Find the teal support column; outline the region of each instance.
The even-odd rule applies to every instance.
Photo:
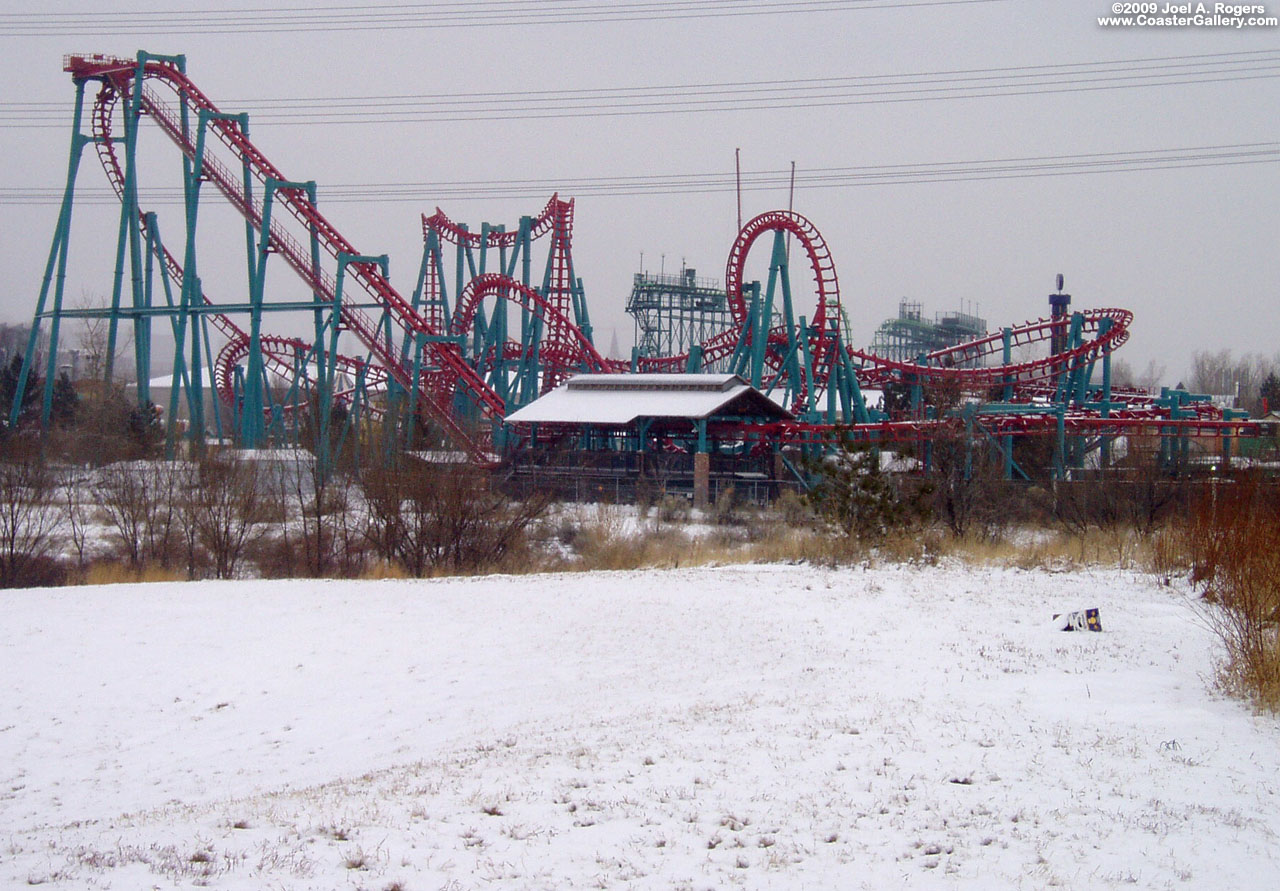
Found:
[[[348,267],[352,264],[377,264],[384,278],[389,276],[389,260],[386,254],[375,256],[339,253],[337,275],[332,306],[326,324],[329,336],[328,350],[317,354],[318,371],[317,426],[317,455],[318,471],[323,479],[332,469],[333,456],[330,441],[330,420],[333,408],[332,401],[335,390],[336,366],[343,300],[343,292]]]
[[[521,251],[521,283],[527,287],[531,286],[532,267],[531,244],[531,236],[532,218],[524,217],[521,222],[521,229],[519,238]]]
[[[171,331],[175,340],[174,363],[170,378],[169,398],[165,414],[165,456],[172,461],[176,454],[177,415],[180,395],[185,395],[190,409],[191,385],[184,357],[183,342],[187,326],[187,313],[185,307],[175,304],[167,268],[164,263],[164,249],[157,217],[154,213],[147,213],[144,219],[144,228],[146,239],[144,285],[147,308],[154,306],[154,294],[157,260],[159,261],[159,275],[167,309],[174,310],[168,314]]]
[[[412,296],[412,306],[416,314],[422,315],[424,311],[429,277],[439,294],[430,294],[429,299],[436,304],[442,330],[435,333],[442,335],[448,331],[451,317],[448,299],[448,290],[439,235],[433,228],[427,234],[416,286]],[[411,365],[411,385],[409,389],[405,422],[405,448],[410,451],[414,446],[418,414],[421,407],[419,402],[426,341],[426,335],[410,327],[406,332],[401,350],[401,363]]]
[[[205,178],[204,165],[207,133],[212,114],[203,109],[197,117],[194,157],[183,156],[183,172],[185,232],[179,326],[182,336],[176,338],[175,359],[184,349],[188,328],[191,340],[189,358],[191,389],[188,401],[190,418],[189,440],[198,449],[203,442],[205,428],[204,407],[204,373],[202,367],[201,341],[207,339],[202,316],[195,314],[205,303],[198,268],[197,238],[200,188]],[[182,124],[185,135],[189,127],[189,110],[184,96],[182,107]],[[246,221],[246,235],[251,249],[252,243],[252,226]],[[247,117],[240,121],[242,128],[247,128]],[[219,422],[215,405],[215,423]]]
[[[53,290],[53,309],[50,322],[49,352],[40,419],[43,428],[47,428],[50,421],[58,339],[69,248],[74,190],[83,148],[94,139],[81,133],[85,81],[77,81],[67,177],[54,235],[44,273],[33,319],[7,423],[11,429],[17,426],[31,368],[36,360],[40,330],[51,286]]]
[[[109,384],[114,378],[115,355],[124,285],[125,265],[129,262],[131,303],[135,306],[141,305],[141,260],[137,182],[136,147],[142,90],[134,90],[125,106],[124,117],[124,173],[119,224],[104,370],[104,381]],[[144,78],[145,53],[139,53],[134,83],[141,84]],[[139,403],[144,404],[145,389],[141,385],[138,391]]]
[[[815,370],[807,321],[803,315],[798,320],[798,336],[794,337],[797,360],[804,389],[804,397],[801,407],[801,418],[806,419],[812,416],[816,403]],[[832,408],[834,402],[831,398],[833,386],[833,376],[828,372],[828,410]]]
[[[1003,478],[1008,481],[1013,478],[1014,467],[1013,454],[1013,436],[1005,433],[1002,437],[1003,471]],[[1006,369],[1012,364],[1012,329],[1005,326],[1002,330],[1002,363]],[[1009,403],[1013,397],[1013,387],[1011,375],[1006,371],[1003,376],[1004,387],[1002,393],[1003,402]]]
[[[752,337],[751,350],[751,384],[758,389],[762,386],[769,332],[773,311],[775,293],[778,277],[772,263],[766,292],[755,318],[756,327]]]
[[[754,343],[757,338],[758,320],[761,310],[760,282],[752,282],[744,287],[744,297],[748,297],[747,301],[747,313],[730,362],[730,371],[741,376],[758,389],[761,385],[761,381],[753,362]]]
[[[303,190],[313,199],[315,194],[315,182],[293,182],[268,178],[265,184],[261,221],[259,228],[255,269],[250,284],[250,338],[241,431],[240,436],[244,447],[253,449],[265,444],[265,419],[266,401],[265,370],[261,350],[261,323],[265,292],[266,263],[271,250],[271,221],[276,195],[281,190]]]
[[[1055,435],[1054,464],[1054,480],[1062,480],[1066,479],[1065,470],[1065,405],[1059,403],[1056,407],[1055,416],[1056,420]]]
[[[493,228],[488,222],[481,223],[481,236],[479,240],[479,267],[477,273],[473,273],[473,278],[477,274],[482,275],[486,273],[487,269],[487,260],[489,236]]]
[[[802,390],[806,391],[806,412],[812,403],[812,368],[807,358],[802,372],[800,343],[807,345],[807,337],[802,323],[798,337],[789,277],[789,264],[787,252],[787,240],[784,232],[776,230],[770,269],[770,294],[766,302],[769,312],[764,324],[764,335],[761,345],[766,347],[772,318],[773,292],[775,279],[780,288],[782,301],[782,322],[787,338],[786,352],[778,373],[786,379],[785,402],[791,406],[798,401]],[[763,365],[763,353],[760,359]]]
[[[200,277],[197,273],[196,237],[199,188],[206,177],[204,166],[208,129],[212,122],[226,122],[237,126],[244,137],[249,137],[249,119],[247,114],[224,114],[201,110],[199,114],[195,156],[191,160],[186,190],[187,198],[187,247],[184,259],[184,279],[183,300],[189,311],[194,312],[205,303]],[[193,318],[191,330],[190,360],[191,372],[196,394],[190,433],[193,444],[202,443],[208,424],[203,411],[205,387],[214,388],[213,381],[205,381],[201,363],[211,371],[214,367],[206,316],[202,314]],[[255,229],[247,216],[244,223],[246,279],[251,290],[257,267]],[[241,157],[241,199],[245,206],[253,206],[253,175],[249,160]],[[213,424],[216,438],[221,439],[225,436],[221,411],[215,400],[213,407]],[[232,424],[232,430],[240,429],[238,425]]]
[[[1111,348],[1109,344],[1103,348],[1102,365],[1102,385],[1100,415],[1105,419],[1110,417],[1112,393],[1112,381]],[[1103,470],[1108,469],[1111,465],[1111,437],[1104,432],[1100,441],[1100,465]],[[1099,324],[1099,333],[1100,337],[1107,335],[1113,325],[1113,321],[1108,317]]]

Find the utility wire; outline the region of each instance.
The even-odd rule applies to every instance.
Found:
[[[995,159],[819,168],[795,172],[795,188],[824,190],[883,185],[907,185],[1249,165],[1280,162],[1280,141],[1118,152],[1016,157]],[[410,202],[427,205],[436,201],[544,198],[555,190],[578,197],[622,197],[730,193],[737,187],[733,172],[527,179],[320,185],[319,204]],[[62,200],[62,189],[25,187],[0,187],[0,205],[54,206]],[[756,192],[785,188],[789,183],[790,169],[743,172],[742,190]],[[183,204],[181,188],[144,188],[140,188],[140,201],[146,206]],[[110,188],[79,188],[76,203],[94,205],[116,204],[117,200]]]
[[[770,109],[788,109],[1036,95],[1273,79],[1280,76],[1280,49],[1246,52],[1158,57],[1084,63],[784,80],[561,90],[305,98],[273,98],[224,103],[222,107],[250,113],[256,122],[279,125],[404,124],[699,113]],[[57,128],[66,115],[64,104],[43,102],[0,102],[0,125],[17,128]]]
[[[605,3],[526,0],[502,0],[488,3],[460,2],[329,7],[192,10],[55,13],[0,13],[0,37],[81,36],[164,34],[222,34],[374,31],[658,21],[932,7],[1006,3],[1011,0],[677,0]]]

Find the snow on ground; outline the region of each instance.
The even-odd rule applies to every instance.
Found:
[[[1056,573],[956,566],[831,569],[797,566],[744,567],[404,582],[254,582],[133,585],[6,592],[0,630],[0,885],[130,889],[210,886],[223,889],[720,888],[1046,887],[1273,888],[1280,873],[1280,723],[1210,692],[1214,645],[1181,594],[1134,573],[1100,570]],[[1099,606],[1103,634],[1052,631],[1052,612]]]

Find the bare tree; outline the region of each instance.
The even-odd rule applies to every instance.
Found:
[[[65,505],[70,541],[76,553],[77,568],[83,570],[86,564],[86,557],[88,530],[92,516],[91,509],[90,488],[82,471],[71,469],[62,475],[60,486]]]
[[[104,315],[86,315],[81,317],[74,333],[75,345],[79,352],[80,376],[85,379],[99,381],[105,380],[110,331],[110,320]],[[104,310],[109,306],[106,298],[83,290],[80,297],[75,303],[75,311],[88,312]],[[126,324],[118,326],[115,347],[115,356],[128,355],[129,348],[133,343],[133,325]],[[129,375],[121,375],[122,370],[118,367],[113,370],[113,379],[118,380]]]
[[[102,471],[93,492],[114,534],[119,548],[131,567],[137,569],[152,561],[168,566],[172,560],[181,514],[178,503],[182,493],[180,481],[187,468],[174,462],[127,462],[109,466]]]
[[[195,531],[194,539],[208,551],[217,579],[232,578],[247,548],[264,533],[263,525],[267,516],[268,501],[256,462],[212,455],[198,464],[193,477],[194,484],[188,497],[191,505],[188,521]]]
[[[387,562],[403,562],[402,550],[406,537],[404,526],[404,504],[405,494],[402,489],[402,470],[380,464],[361,471],[360,478],[365,500],[364,535],[374,554],[380,559]]]
[[[342,541],[338,526],[346,523],[349,509],[344,481],[309,453],[298,449],[291,461],[282,466],[272,487],[282,508],[279,521],[278,545],[280,553],[278,570],[291,574],[300,573],[312,577],[331,576],[340,570],[339,548]]]
[[[1238,405],[1256,413],[1261,404],[1260,393],[1263,382],[1276,370],[1276,362],[1257,354],[1246,354],[1236,359],[1228,348],[1217,352],[1199,351],[1193,354],[1190,387],[1193,391],[1212,394],[1238,397]]]
[[[50,582],[49,561],[56,546],[63,518],[55,502],[56,482],[35,444],[24,443],[8,444],[0,458],[0,587],[16,587]]]
[[[1141,373],[1137,375],[1135,382],[1138,387],[1149,393],[1157,393],[1166,379],[1166,368],[1164,364],[1157,363],[1155,359],[1150,359]]]
[[[550,498],[536,494],[519,502],[494,489],[485,473],[471,467],[444,465],[406,469],[379,468],[365,472],[361,478],[367,510],[365,518],[365,538],[381,558],[395,561],[416,578],[436,572],[471,572],[496,568],[522,550],[528,528],[544,513]]]
[[[1111,364],[1111,383],[1113,387],[1134,388],[1138,386],[1137,376],[1129,362],[1124,359],[1112,359]]]

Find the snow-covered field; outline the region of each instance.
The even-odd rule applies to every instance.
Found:
[[[253,582],[138,585],[4,592],[0,626],[0,886],[263,889],[678,888],[1090,887],[1277,888],[1280,878],[1280,723],[1210,691],[1214,645],[1179,591],[1123,571],[1053,572],[954,566],[840,569],[769,566],[406,582]],[[1052,612],[1099,606],[1103,634],[1053,631]]]

